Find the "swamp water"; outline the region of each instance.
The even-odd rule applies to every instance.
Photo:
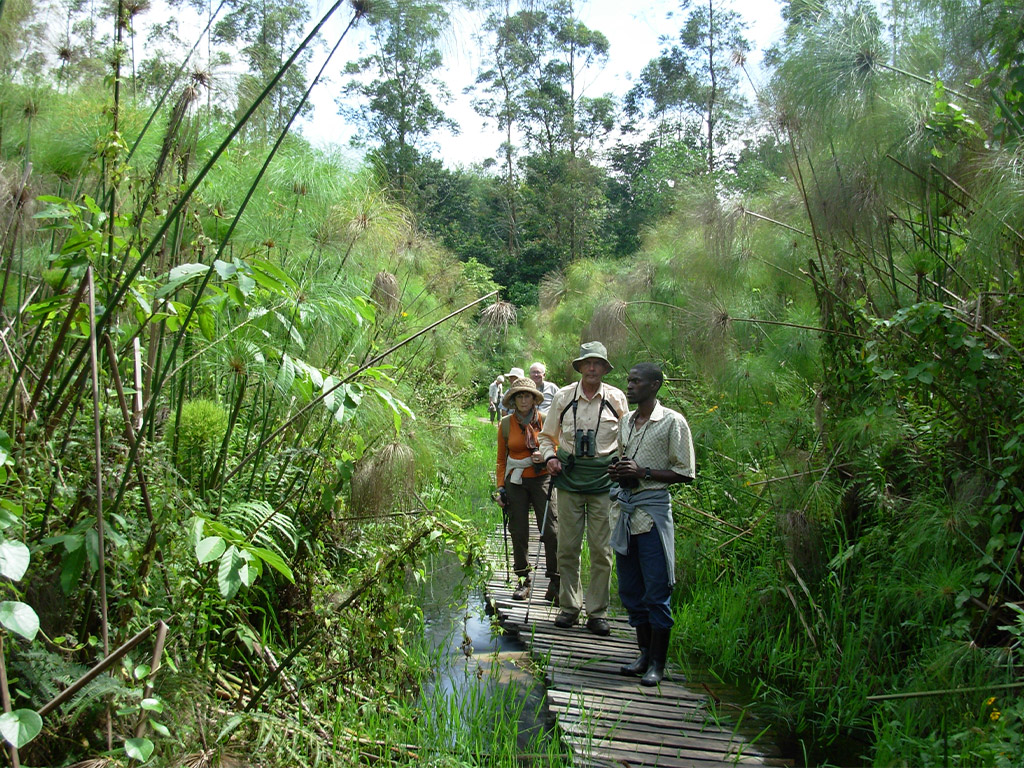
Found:
[[[425,645],[431,655],[432,673],[421,689],[421,707],[433,733],[448,747],[447,752],[478,759],[480,765],[523,764],[536,757],[545,764],[556,764],[560,747],[552,735],[553,719],[546,705],[543,679],[535,675],[529,655],[520,640],[503,634],[486,616],[481,583],[469,584],[458,561],[453,557],[434,558],[420,592],[425,628]]]

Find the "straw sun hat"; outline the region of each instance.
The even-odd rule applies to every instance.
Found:
[[[516,395],[521,392],[529,392],[534,396],[535,404],[538,405],[542,404],[544,400],[544,396],[537,388],[536,384],[531,379],[524,377],[513,380],[509,389],[502,399],[502,405],[506,408],[512,408],[512,402]]]

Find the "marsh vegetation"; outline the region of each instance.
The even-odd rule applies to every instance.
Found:
[[[688,416],[698,453],[699,482],[678,492],[675,661],[702,664],[726,681],[745,680],[764,709],[813,763],[821,746],[841,742],[875,765],[1015,765],[1023,748],[1021,663],[1024,632],[1024,306],[1024,22],[1018,2],[785,3],[786,33],[768,54],[769,77],[748,90],[742,19],[713,3],[686,4],[625,99],[579,93],[580,77],[607,57],[607,37],[578,23],[572,0],[474,3],[483,19],[476,106],[506,133],[491,162],[453,169],[430,153],[430,134],[449,123],[440,76],[451,3],[363,0],[316,8],[272,0],[181,4],[0,1],[0,8],[0,633],[0,732],[12,765],[206,765],[515,764],[515,704],[478,701],[480,740],[459,741],[424,712],[424,685],[436,660],[424,644],[420,592],[431,558],[444,552],[466,572],[456,605],[481,578],[481,536],[493,523],[491,429],[478,405],[495,373],[543,359],[554,382],[566,384],[581,340],[605,342],[618,376],[640,358],[665,365],[664,400]],[[338,117],[357,125],[364,160],[311,145],[293,129],[324,73],[342,79]],[[188,13],[202,20],[194,38],[173,22]],[[557,746],[531,747],[535,759],[558,763]],[[371,30],[360,54],[351,30]]]

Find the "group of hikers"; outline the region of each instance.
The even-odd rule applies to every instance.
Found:
[[[520,367],[496,378],[489,388],[491,422],[500,417],[497,439],[497,500],[504,509],[517,583],[512,599],[527,600],[531,595],[531,567],[527,556],[531,507],[541,536],[549,585],[543,599],[561,610],[553,622],[557,628],[574,629],[585,605],[587,631],[602,637],[610,634],[608,619],[613,552],[621,602],[636,633],[640,656],[620,669],[623,675],[640,676],[642,685],[655,686],[663,679],[672,620],[670,599],[674,578],[674,536],[669,485],[693,482],[696,464],[689,427],[683,415],[660,404],[656,398],[664,378],[659,365],[641,362],[630,369],[625,393],[602,380],[612,369],[604,344],[594,341],[584,343],[572,365],[580,380],[560,388],[545,380],[546,368],[542,363],[531,364],[528,377]],[[590,577],[585,597],[581,595],[580,561],[584,534],[589,545]]]

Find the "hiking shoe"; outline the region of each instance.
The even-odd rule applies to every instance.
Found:
[[[549,584],[543,598],[545,602],[549,603],[555,607],[559,607],[559,589],[557,585]]]
[[[531,589],[529,581],[520,581],[518,588],[512,592],[512,599],[519,601],[525,600],[529,597]]]
[[[559,628],[572,628],[576,623],[578,615],[567,611],[561,611],[554,621],[554,625]]]
[[[592,633],[599,636],[609,636],[611,631],[608,621],[606,619],[599,617],[590,617],[586,624],[586,628]]]

